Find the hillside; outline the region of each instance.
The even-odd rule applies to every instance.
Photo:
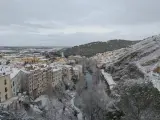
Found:
[[[160,35],[156,35],[158,36],[153,36],[145,39],[138,43],[127,48],[123,50],[119,51],[119,54],[117,54],[117,59],[111,63],[106,63],[105,70],[106,72],[111,74],[116,84],[113,90],[112,91],[112,95],[113,93],[116,97],[117,95],[120,97],[117,101],[117,106],[118,104],[119,109],[125,113],[125,115],[122,120],[159,120],[160,116],[159,114],[160,112],[160,102],[159,104],[160,98]]]
[[[68,48],[64,50],[63,51],[65,56],[75,55],[79,55],[83,56],[90,57],[98,53],[102,53],[108,51],[110,51],[122,48],[127,47],[136,43],[140,41],[136,41],[120,40],[111,40],[107,42],[93,42],[86,44],[81,45],[72,47],[73,48]]]
[[[149,74],[147,73],[151,72],[158,63],[160,59],[160,36],[156,35],[158,36],[154,36],[147,38],[140,42],[136,44],[131,46],[124,51],[123,54],[121,51],[121,56],[119,56],[118,60],[116,62],[115,61],[113,65],[115,69],[113,72],[113,74],[116,74],[115,77],[122,69],[123,73],[124,74],[125,74],[124,71],[126,69],[126,71],[130,72],[130,70],[128,70],[127,71],[128,67],[132,67],[132,72],[135,68],[136,69],[140,71],[144,74],[148,76]],[[124,75],[123,78],[124,80]],[[127,73],[126,75],[128,75]]]

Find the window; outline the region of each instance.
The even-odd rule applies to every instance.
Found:
[[[6,101],[8,99],[8,95],[6,93],[5,97]]]
[[[13,82],[13,88],[14,86],[14,80]]]
[[[5,88],[5,92],[9,91],[8,90],[6,86]]]
[[[7,83],[6,78],[4,81],[4,85],[8,84]]]

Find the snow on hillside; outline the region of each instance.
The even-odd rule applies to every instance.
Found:
[[[131,53],[135,52],[139,52],[138,53],[137,57],[136,57],[140,64],[145,67],[149,66],[152,67],[159,61],[160,57],[160,35],[156,35],[158,36],[153,36],[143,40],[143,41],[140,42],[132,46],[131,47],[130,52],[131,50]]]
[[[155,74],[151,74],[151,73],[156,66],[157,68],[157,65],[160,61],[160,35],[156,35],[156,36],[149,37],[127,48],[123,48],[116,50],[103,53],[99,53],[92,57],[90,58],[97,61],[97,66],[100,67],[105,67],[105,71],[111,73],[113,77],[113,79],[117,81],[117,80],[132,79],[137,79],[147,77],[154,78],[154,80],[152,81],[154,84],[154,86],[160,86],[160,83],[155,77],[151,77]],[[159,89],[160,91],[160,87],[156,87]],[[159,85],[155,85],[155,84],[159,84]]]
[[[112,64],[114,65],[108,67],[107,63],[106,66],[106,70],[112,72],[113,78],[113,79],[115,78],[117,80],[137,79],[142,78],[140,79],[145,79],[145,77],[149,77],[150,81],[152,81],[152,82],[156,88],[160,90],[160,84],[159,80],[160,78],[160,74],[157,74],[158,76],[156,80],[155,77],[152,76],[156,74],[152,74],[150,73],[154,73],[154,68],[158,67],[160,60],[160,35],[156,35],[158,36],[154,36],[147,38],[140,42],[127,48],[126,48],[125,52],[122,53],[122,51],[118,54],[122,54],[121,56],[119,55],[117,59]]]
[[[156,35],[158,36],[154,36],[147,38],[140,42],[127,48],[124,48],[117,50],[104,53],[100,53],[95,56],[91,58],[96,60],[98,64],[103,64],[101,72],[108,84],[108,89],[110,86],[110,91],[108,95],[116,101],[116,107],[124,112],[125,114],[122,119],[126,120],[131,119],[135,120],[140,119],[148,120],[150,119],[159,120],[159,113],[160,109],[159,104],[160,98],[159,94],[160,88],[160,35]],[[114,87],[112,88],[111,89],[111,85],[114,84]]]
[[[108,65],[113,63],[119,59],[117,58],[119,58],[125,55],[128,49],[124,48],[122,48],[117,50],[101,53],[99,53],[92,57],[90,58],[96,60],[98,64],[99,68],[100,67],[104,64],[107,64]]]

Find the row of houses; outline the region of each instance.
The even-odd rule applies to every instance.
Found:
[[[69,80],[71,80],[72,76],[72,74],[71,70],[73,69],[75,74],[79,77],[82,72],[82,66],[80,65],[73,66],[67,65],[49,64],[51,65],[41,64],[27,64],[26,66],[20,69],[18,68],[11,68],[10,66],[4,65],[6,66],[2,65],[0,67],[0,102],[3,102],[9,99],[14,96],[17,96],[19,93],[26,92],[32,97],[35,98],[41,95],[41,94],[45,94],[48,89],[49,86],[55,87],[60,81],[62,81],[63,76],[67,76],[65,77]]]

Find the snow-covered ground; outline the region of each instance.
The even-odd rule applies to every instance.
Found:
[[[10,105],[19,98],[17,97],[13,97],[4,102],[0,103],[0,106],[3,106],[5,108]]]
[[[71,93],[72,99],[71,100],[71,104],[74,109],[78,112],[78,120],[83,120],[83,116],[81,110],[75,106],[74,101],[76,93]]]
[[[149,76],[150,75],[149,77],[153,84],[155,88],[157,88],[160,92],[160,75],[156,73],[150,72]]]
[[[58,118],[65,117],[65,120],[67,120],[69,119],[65,116],[72,116],[73,118],[73,115],[75,109],[78,113],[77,119],[79,120],[83,120],[82,114],[81,110],[74,105],[74,101],[76,93],[75,92],[67,91],[66,90],[65,94],[70,96],[72,98],[67,100],[62,99],[62,102],[61,102],[56,98],[50,98],[49,100],[48,96],[44,95],[41,96],[36,99],[35,102],[37,102],[41,101],[41,106],[38,107],[46,108],[44,109],[48,111],[49,111],[53,110],[52,111],[51,114],[53,114],[52,112],[56,112],[56,115]],[[39,111],[39,108],[35,106],[32,106],[32,110],[33,108],[34,112],[39,113],[42,111]],[[64,108],[65,106],[65,110],[63,110]],[[55,115],[52,115],[53,116]]]
[[[46,109],[44,110],[48,110],[49,108],[49,100],[48,96],[44,95],[42,95],[36,99],[35,102],[41,101],[41,107],[44,108]]]
[[[148,76],[156,88],[160,90],[160,80],[153,74],[149,74],[153,72],[153,68],[156,66],[157,66],[158,61],[160,64],[160,35],[156,35],[145,39],[136,44],[133,45],[127,48],[124,48],[117,50],[104,53],[100,53],[92,57],[91,59],[96,59],[98,63],[98,64],[102,65],[105,64],[107,69],[108,66],[111,66],[112,69],[112,66],[117,69],[118,68],[117,72],[116,73],[112,73],[114,79],[115,78],[117,77],[113,75],[123,74],[121,75],[119,75],[118,78],[119,80],[124,76],[123,71],[127,73],[125,78],[129,79],[130,75],[132,76],[136,76],[134,72],[137,71],[137,73],[142,72],[139,74],[143,74],[145,77]],[[115,83],[110,75],[102,70],[102,73],[110,86],[115,85]],[[132,71],[133,73],[127,69],[126,69],[128,65],[132,64],[135,63],[135,67],[134,71]],[[127,70],[128,70],[128,72],[124,71]],[[138,75],[137,77],[139,77]]]

